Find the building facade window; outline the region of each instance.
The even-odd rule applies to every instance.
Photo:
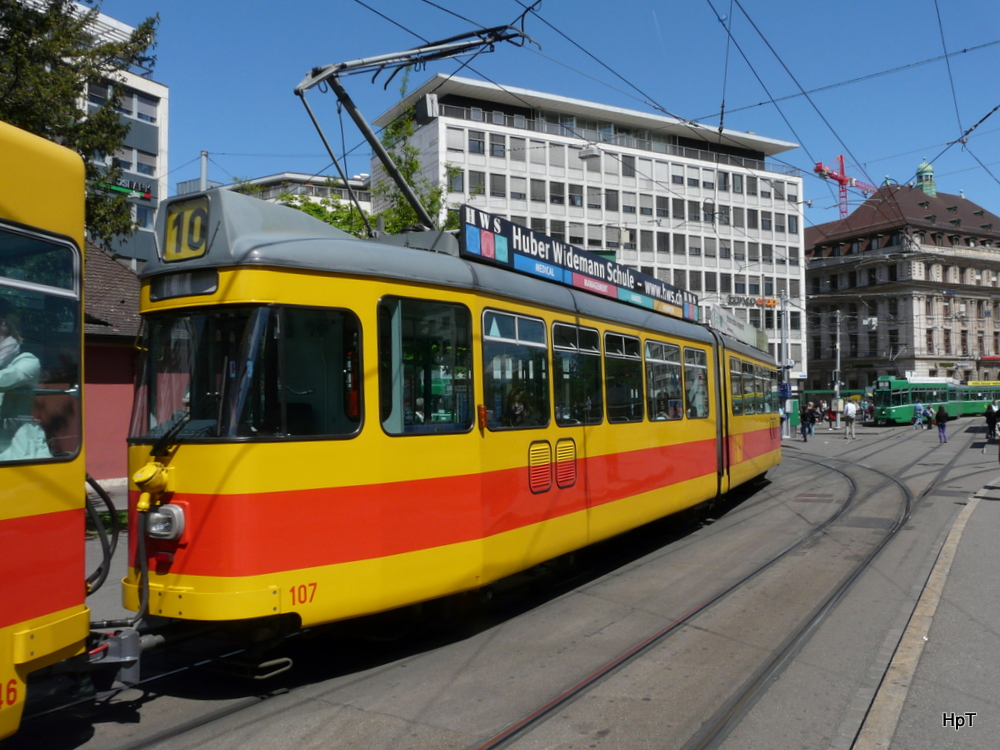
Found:
[[[510,179],[510,198],[516,200],[526,200],[527,196],[527,178],[512,176]]]
[[[512,136],[509,141],[510,146],[509,155],[510,162],[526,162],[526,152],[527,150],[526,139]]]
[[[486,177],[485,172],[470,170],[468,174],[469,180],[469,193],[472,195],[484,195],[486,187]]]
[[[506,137],[502,134],[490,133],[490,156],[498,158],[506,158]]]
[[[616,212],[620,210],[619,197],[619,192],[616,190],[605,190],[604,195],[604,207],[606,211],[612,211]]]

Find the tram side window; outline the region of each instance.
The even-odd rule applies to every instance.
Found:
[[[556,421],[559,426],[569,426],[583,424],[600,424],[603,420],[603,392],[601,370],[600,336],[597,330],[565,324],[555,323],[553,327],[553,373]]]
[[[677,420],[683,418],[681,350],[677,345],[652,341],[646,341],[646,384],[649,416],[652,421]]]
[[[744,412],[744,399],[742,373],[741,363],[739,359],[735,357],[730,357],[730,374],[731,390],[732,412],[733,416],[741,416]]]
[[[548,374],[547,367],[548,353],[546,331],[544,321],[508,313],[486,310],[483,316],[483,379],[488,428],[492,430],[543,427],[548,425],[550,417]]]
[[[757,413],[757,396],[755,392],[755,386],[753,368],[753,364],[746,362],[742,362],[742,373],[744,396],[744,414],[751,415]]]
[[[640,422],[643,418],[643,395],[641,346],[638,338],[609,332],[605,334],[605,375],[607,395],[607,408],[609,422]]]
[[[80,340],[79,291],[74,281],[78,265],[75,248],[0,229],[0,463],[19,461],[37,462],[71,458],[79,452],[81,439],[80,404]]]
[[[758,403],[758,413],[770,413],[769,384],[767,381],[763,367],[756,365],[754,367],[755,387]]]
[[[282,309],[280,339],[283,350],[281,387],[285,419],[285,434],[296,436],[347,435],[355,433],[360,423],[361,389],[359,322],[353,313],[337,310],[287,307]]]
[[[686,413],[689,418],[707,418],[710,412],[709,404],[707,353],[704,349],[684,347],[685,365]]]
[[[469,431],[473,420],[473,389],[471,358],[471,314],[465,306],[432,300],[386,297],[380,303],[378,309],[380,419],[384,429],[390,435],[450,433]]]

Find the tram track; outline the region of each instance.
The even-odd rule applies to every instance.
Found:
[[[155,673],[130,686],[122,685],[90,695],[54,705],[48,705],[40,710],[27,710],[24,717],[25,726],[82,708],[89,708],[96,716],[119,697],[135,691],[146,691],[155,696],[157,684],[167,680],[197,680],[199,673],[246,654],[248,649],[241,648],[231,649],[210,657],[189,656],[182,643],[178,646],[166,648],[171,651],[174,663],[188,659],[188,663]],[[757,512],[767,512],[766,504],[775,502],[775,498],[770,496],[758,498],[759,492],[745,501],[746,487],[741,487],[735,492],[742,496],[734,502],[714,507],[706,521],[686,521],[686,530],[680,532],[676,540],[666,539],[662,554],[645,555],[643,565],[662,561],[662,557],[677,553],[687,542],[686,537],[700,526],[705,526],[701,531],[708,538],[731,531],[734,525],[719,524],[712,516],[724,515],[733,506],[741,512],[754,511],[750,516],[744,515],[735,523],[743,524],[753,520]],[[206,714],[204,718],[195,718],[174,730],[159,733],[136,744],[123,746],[119,750],[136,750],[180,736],[189,731],[254,706],[275,695],[289,693],[289,688],[281,687],[274,691],[255,694],[239,700],[237,706],[224,708]],[[609,572],[594,572],[587,566],[582,572],[556,584],[556,589],[589,583],[597,575],[607,576]],[[312,628],[289,635],[289,639],[314,636]],[[629,560],[612,565],[628,567],[633,564]],[[651,525],[672,523],[674,519],[664,519]],[[807,487],[809,480],[805,477],[800,484],[800,489]],[[524,582],[514,585],[515,589],[525,586]],[[549,596],[560,595],[558,589]]]
[[[899,532],[909,520],[914,498],[908,487],[901,481],[884,472],[864,467],[886,477],[887,481],[875,489],[873,494],[892,482],[903,490],[904,503],[894,523],[882,538],[814,609],[798,628],[790,635],[770,660],[762,665],[754,675],[711,717],[702,725],[702,729],[683,746],[682,750],[703,750],[719,746],[733,728],[744,716],[814,634],[838,604],[886,546]],[[829,470],[846,475],[842,470],[826,466]],[[814,460],[817,465],[822,465],[820,461]]]
[[[728,733],[749,710],[755,702],[812,635],[884,549],[907,524],[912,514],[926,497],[933,494],[943,478],[949,474],[977,437],[970,432],[966,447],[953,453],[948,461],[940,465],[932,478],[919,490],[909,489],[897,478],[866,465],[858,464],[864,468],[882,474],[908,491],[906,508],[886,535],[866,556],[804,623],[802,628],[791,636],[771,661],[761,667],[757,674],[705,723],[701,731],[683,746],[683,750],[718,747],[723,743]],[[919,454],[896,472],[900,475],[906,475],[909,469],[918,467],[936,451],[934,446]],[[819,459],[802,458],[835,471],[828,463],[856,464],[842,456]],[[889,657],[882,666],[883,679],[891,661]],[[913,615],[920,597],[915,597],[909,618]],[[863,726],[863,720],[858,722],[857,731]],[[899,439],[898,434],[888,439]],[[864,446],[870,449],[870,442]]]
[[[123,687],[101,693],[97,698],[90,697],[69,702],[26,717],[26,725],[53,717],[58,714],[90,705],[95,716],[100,713],[102,705],[107,705],[130,690],[147,691],[154,696],[157,684],[172,677],[180,681],[197,679],[198,670],[210,669],[214,662],[240,656],[245,650],[236,649],[212,658],[202,658],[185,665],[147,678],[131,688]],[[227,706],[183,722],[174,728],[162,730],[149,737],[119,746],[116,750],[135,750],[159,745],[242,712],[255,707],[265,700],[280,694],[294,693],[295,689],[282,686],[274,691],[250,695]],[[777,498],[769,497],[759,501],[751,498],[748,505],[738,505],[738,509],[765,512],[768,501],[773,503]],[[702,533],[711,538],[732,529],[709,518],[710,525]],[[838,514],[850,506],[854,493],[853,487],[847,498],[838,510]],[[808,477],[804,477],[798,484],[800,490],[808,487]],[[738,523],[748,522],[753,518],[743,517]],[[302,635],[310,635],[306,630]]]
[[[857,484],[846,471],[826,466],[820,460],[797,455],[793,459],[820,466],[842,476],[851,488],[850,493],[834,514],[739,580],[709,597],[658,631],[607,663],[487,741],[476,746],[476,750],[495,750],[511,747],[558,711],[648,652],[681,628],[822,534],[851,510],[855,510],[886,486],[894,484],[904,491],[904,505],[888,534],[814,610],[799,628],[789,636],[775,655],[703,725],[701,730],[684,745],[685,750],[714,747],[738,721],[789,661],[801,648],[831,610],[879,552],[908,520],[912,496],[903,483],[885,472],[867,469],[886,478],[857,502]]]
[[[964,454],[960,448],[935,473],[917,494],[902,479],[870,466],[858,466],[885,479],[868,493],[869,498],[892,484],[902,491],[902,503],[893,524],[882,537],[829,593],[758,669],[700,728],[683,746],[684,750],[720,747],[728,735],[810,639],[883,550],[906,525],[917,503],[931,493]],[[624,654],[505,731],[479,746],[477,750],[511,747],[557,711],[577,699],[631,661],[639,658],[654,645],[716,603],[728,596],[774,563],[776,559],[752,572],[737,584],[700,605],[650,638]],[[835,457],[815,458],[803,455],[789,456],[785,460],[800,460],[850,478],[845,471],[829,464],[859,465],[847,458]],[[934,453],[934,448],[930,448],[915,457],[897,473],[904,475]],[[821,534],[849,508],[859,508],[863,502],[856,505],[849,504],[808,537]],[[899,434],[888,437],[884,440],[899,440]],[[968,443],[974,442],[976,436],[970,435]]]
[[[706,740],[688,747],[716,747],[730,727],[740,719],[811,636],[879,551],[874,550],[866,561],[823,602],[815,608],[798,632],[792,634],[742,690],[721,708],[717,723],[721,729],[705,732]],[[592,673],[589,678],[574,684],[547,704],[548,710],[539,713],[515,733],[507,731],[476,747],[507,747],[527,736],[549,716],[653,649],[658,643],[713,604],[706,600],[663,628],[663,632],[653,634]],[[847,456],[819,458],[790,451],[786,455],[786,467],[793,476],[803,469],[793,467],[795,463],[824,468],[837,474],[850,487],[847,495],[832,515],[810,532],[781,552],[781,557],[786,557],[850,512],[861,508],[870,497],[891,484],[903,486],[903,481],[877,469],[860,467],[881,476],[881,483],[859,496],[857,483],[849,475],[850,465],[858,465]],[[295,700],[297,688],[280,687],[275,691],[247,696],[226,707],[220,708],[133,742],[116,746],[117,750],[135,750],[166,745],[198,730],[218,725],[258,706],[273,697],[284,694]],[[922,485],[918,495],[909,499],[911,507],[920,497],[928,495],[955,464],[960,451]],[[936,450],[936,445],[911,458],[899,473],[904,475],[917,466]],[[791,492],[808,488],[816,479],[816,472],[809,473],[785,488]],[[746,505],[737,506],[740,511],[762,512],[771,504],[766,500],[751,498]],[[730,586],[712,600],[720,600],[732,591],[736,591],[760,571],[754,571]],[[712,537],[726,530],[725,524],[715,523],[702,531]],[[169,676],[183,676],[175,672],[168,675],[159,675],[143,682],[146,690],[157,680]],[[905,521],[903,517],[894,524],[893,535]],[[886,533],[879,550],[887,544],[892,535]],[[782,500],[778,495],[767,498],[774,502]],[[777,563],[772,559],[761,570]],[[202,665],[194,664],[187,669],[194,669]]]

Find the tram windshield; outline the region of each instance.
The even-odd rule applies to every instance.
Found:
[[[148,316],[145,321],[130,433],[131,441],[157,441],[170,432],[175,439],[270,439],[305,436],[346,436],[356,433],[360,425],[361,382],[358,358],[360,325],[355,315],[344,310],[262,306],[236,306],[197,310],[186,310]]]

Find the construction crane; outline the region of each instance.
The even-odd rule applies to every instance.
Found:
[[[816,163],[813,171],[821,177],[836,181],[839,185],[839,198],[840,218],[846,218],[848,214],[848,208],[847,187],[857,188],[867,196],[876,192],[878,188],[871,184],[846,175],[843,154],[837,158],[839,171],[826,166],[821,162]]]

